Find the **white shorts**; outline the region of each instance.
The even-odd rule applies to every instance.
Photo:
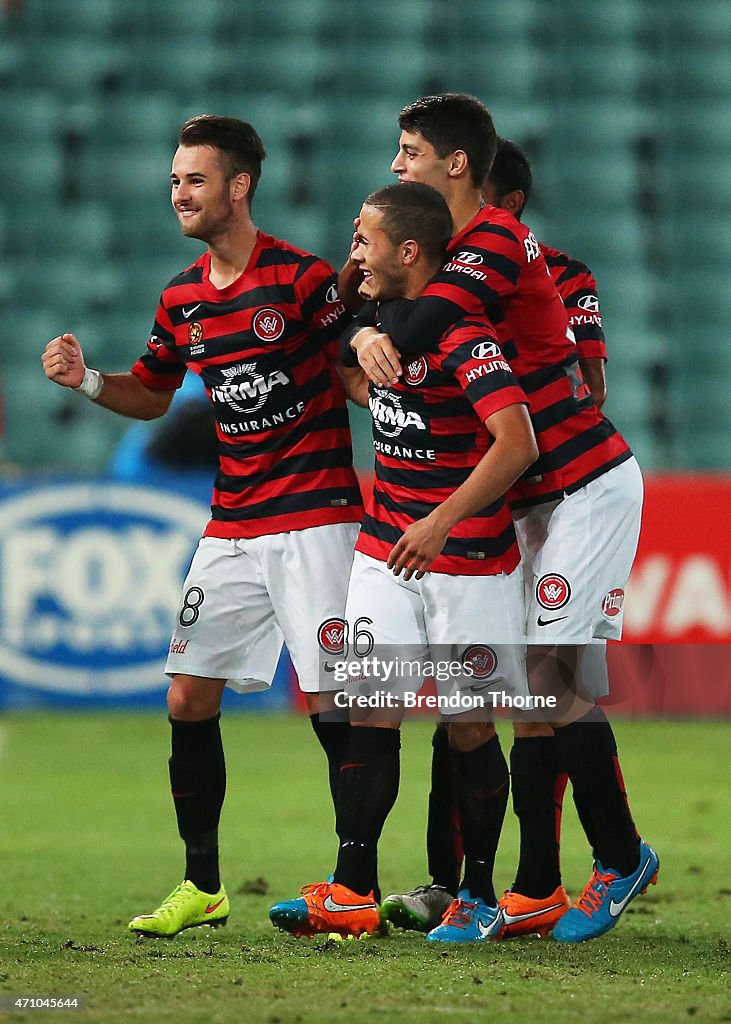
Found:
[[[359,524],[343,523],[246,539],[201,538],[188,573],[165,668],[167,675],[181,674],[226,680],[226,685],[239,692],[253,692],[270,688],[284,640],[294,665],[303,692],[340,689],[329,674],[320,679],[320,650],[342,651],[344,609],[349,576]]]
[[[346,656],[351,662],[369,662],[374,656],[382,662],[397,663],[393,674],[379,676],[397,700],[420,689],[426,675],[433,675],[439,696],[460,692],[483,693],[494,691],[524,698],[528,695],[523,630],[523,585],[520,567],[512,573],[470,577],[428,572],[419,580],[395,576],[384,562],[356,551],[349,585],[346,606],[347,635]],[[446,714],[462,713],[470,707],[439,707]],[[436,671],[422,672],[423,665]]]
[[[624,592],[638,545],[643,497],[642,475],[635,458],[630,459],[560,500],[517,511],[513,516],[526,574],[526,632],[528,644],[588,644],[593,640],[621,639]]]

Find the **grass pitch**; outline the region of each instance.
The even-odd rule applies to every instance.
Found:
[[[81,996],[86,1008],[69,1018],[96,1022],[189,1020],[278,1024],[344,1024],[351,1021],[476,1023],[489,1015],[556,1024],[630,1022],[731,1021],[727,995],[729,864],[728,728],[720,723],[625,723],[617,726],[623,766],[639,828],[662,858],[659,884],[633,903],[616,930],[585,946],[562,946],[550,939],[432,949],[418,935],[394,932],[387,938],[338,943],[323,939],[297,940],[270,927],[266,914],[271,902],[295,895],[301,883],[323,879],[332,867],[335,849],[323,758],[305,718],[227,715],[223,723],[230,785],[222,824],[222,872],[233,906],[228,928],[191,930],[174,939],[137,941],[125,928],[133,914],[152,910],[180,879],[183,864],[167,782],[168,723],[160,715],[15,715],[0,722],[0,851],[4,894],[0,936],[0,1004],[5,1010],[9,996]],[[384,893],[426,881],[423,839],[432,723],[414,722],[404,727],[401,794],[382,839],[380,872]],[[566,886],[574,896],[589,876],[590,857],[568,797],[564,815],[563,861]],[[496,883],[507,887],[515,867],[516,827],[509,814],[498,857]],[[39,1011],[11,1012],[6,1019],[32,1021]],[[502,727],[504,750],[511,741]]]

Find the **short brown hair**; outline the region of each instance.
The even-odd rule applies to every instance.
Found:
[[[497,135],[490,113],[481,101],[471,95],[460,93],[447,93],[422,97],[404,108],[399,116],[399,127],[405,131],[418,133],[433,146],[440,160],[456,150],[463,150],[467,155],[474,187],[481,188],[493,162],[497,146]]]
[[[446,201],[439,191],[426,184],[414,182],[404,182],[387,186],[370,194],[363,203],[382,212],[383,219],[380,226],[392,244],[397,245],[411,238],[420,245],[428,259],[433,262],[442,262],[446,253],[446,249],[453,233],[452,217]]]
[[[248,123],[232,117],[207,114],[200,114],[189,119],[181,127],[178,139],[180,146],[209,146],[218,149],[225,159],[227,175],[230,179],[242,173],[249,174],[251,181],[248,197],[251,205],[261,173],[261,165],[266,156],[263,144],[256,130]]]

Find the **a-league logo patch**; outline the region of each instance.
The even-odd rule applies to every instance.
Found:
[[[467,648],[462,655],[462,664],[465,669],[469,670],[472,677],[477,680],[484,680],[490,678],[496,670],[498,665],[497,653],[489,645],[475,644]]]
[[[282,314],[278,310],[271,308],[261,308],[254,316],[252,322],[253,330],[257,337],[264,341],[270,342],[275,341],[283,334],[285,327],[285,320]]]
[[[318,628],[317,637],[320,648],[326,653],[332,655],[339,655],[343,654],[345,646],[345,634],[346,624],[344,619],[335,617],[324,621]]]
[[[601,610],[604,617],[611,620],[620,614],[622,610],[624,601],[624,590],[620,588],[616,588],[607,593],[602,602]]]
[[[203,334],[203,329],[202,324],[196,321],[189,324],[188,331],[188,340],[190,345],[194,345],[201,341]]]
[[[571,588],[567,579],[558,574],[547,574],[540,578],[536,586],[536,598],[540,606],[548,610],[560,609],[568,603],[571,595]]]
[[[420,384],[425,380],[428,371],[427,360],[422,356],[406,365],[404,372],[404,382],[415,387]]]

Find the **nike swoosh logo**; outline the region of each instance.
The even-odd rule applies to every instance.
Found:
[[[563,906],[562,902],[537,911],[514,915],[504,911],[501,911],[503,921],[507,925],[514,924],[523,921],[541,917],[546,914]]]
[[[478,693],[490,688],[495,685],[495,683],[488,682],[481,685],[470,685],[469,690],[473,693]]]
[[[334,673],[336,670],[336,666],[331,666],[328,662],[324,662],[323,666],[325,671],[329,673]]]
[[[209,914],[215,911],[224,901],[225,897],[224,897],[214,904],[208,904],[205,910],[205,914]]]
[[[537,624],[539,627],[543,626],[566,619],[568,616],[564,615],[559,617],[549,619],[545,619],[540,616],[537,619]]]
[[[186,310],[183,306],[182,313],[184,318],[188,318],[200,307],[202,303],[199,303]]]
[[[361,910],[375,909],[375,905],[371,902],[359,905],[342,905],[336,902],[331,895],[327,895],[323,902],[323,908],[329,912],[345,912]]]
[[[622,900],[618,903],[611,899],[608,909],[610,916],[615,917],[619,916],[629,901],[641,885],[648,871],[652,866],[652,862],[648,860],[640,875],[630,890]]]
[[[480,935],[482,938],[486,938],[496,933],[498,929],[501,919],[500,911],[489,925],[485,925],[482,921],[478,920],[477,924]]]

